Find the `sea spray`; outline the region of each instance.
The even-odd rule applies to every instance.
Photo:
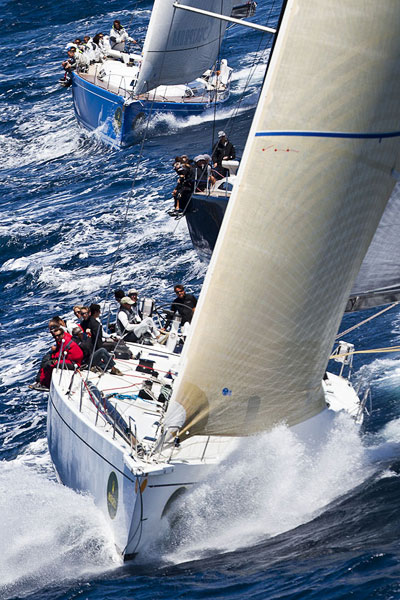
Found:
[[[373,473],[374,469],[368,458],[359,433],[359,429],[348,415],[337,415],[328,439],[316,450],[302,441],[287,427],[282,425],[261,436],[243,439],[238,448],[199,485],[177,502],[175,508],[169,515],[168,524],[163,532],[163,558],[174,563],[179,563],[215,553],[228,552],[241,548],[255,545],[264,539],[292,529],[312,519],[337,498],[360,484]]]
[[[103,515],[95,506],[91,498],[76,493],[16,461],[0,463],[0,487],[2,491],[0,505],[2,517],[0,527],[0,597],[4,599],[24,596],[44,587],[63,584],[68,580],[78,580],[83,576],[100,574],[121,564],[121,560],[114,547],[111,533]]]

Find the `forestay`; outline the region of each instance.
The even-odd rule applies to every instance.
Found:
[[[180,427],[185,434],[246,435],[263,431],[283,421],[291,425],[302,422],[321,411],[325,405],[321,383],[339,325],[354,282],[394,186],[392,168],[399,170],[400,74],[400,3],[396,0],[289,0],[243,157],[238,180],[230,200],[194,317],[191,335],[185,348],[184,365],[166,425]]]
[[[173,6],[175,0],[155,0],[143,50],[144,58],[134,93],[139,94],[153,89],[160,85],[166,85],[191,82],[212,66],[217,58],[226,27],[226,22],[218,19],[190,12]],[[211,11],[228,16],[232,13],[233,0],[185,0],[184,5]]]

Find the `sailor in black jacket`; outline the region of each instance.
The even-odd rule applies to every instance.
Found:
[[[215,145],[213,149],[212,156],[212,160],[214,168],[217,169],[217,172],[222,178],[225,174],[222,168],[222,160],[228,160],[235,159],[236,155],[235,149],[232,143],[228,139],[224,131],[218,131],[218,141]]]
[[[171,309],[174,313],[178,313],[181,317],[181,323],[182,327],[186,322],[191,322],[195,308],[197,304],[197,300],[194,295],[186,293],[184,288],[182,284],[178,284],[174,286],[174,290],[176,294],[176,297],[171,305]]]

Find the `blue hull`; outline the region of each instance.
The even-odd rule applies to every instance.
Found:
[[[123,147],[128,146],[138,141],[138,136],[135,132],[135,126],[151,113],[171,113],[184,117],[201,114],[211,104],[204,102],[192,103],[184,102],[167,102],[135,101],[125,106],[124,97],[93,84],[80,77],[77,73],[72,73],[72,90],[75,114],[78,121],[83,127],[90,131],[96,130],[105,142],[116,147]]]
[[[228,203],[229,197],[216,197],[197,194],[193,194],[185,216],[193,245],[201,259],[209,262],[215,245],[225,212]]]

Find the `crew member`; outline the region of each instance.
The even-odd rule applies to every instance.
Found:
[[[197,304],[197,300],[195,296],[191,294],[187,294],[183,285],[179,284],[174,285],[174,289],[176,296],[171,306],[171,311],[178,313],[181,317],[181,327],[187,322],[191,322],[195,308]]]
[[[138,342],[144,336],[151,338],[157,338],[158,332],[152,317],[146,317],[139,323],[136,322],[136,314],[133,312],[132,307],[134,303],[132,299],[128,297],[121,298],[121,307],[117,315],[116,330],[117,334],[121,336],[125,341],[132,342]]]
[[[232,143],[228,139],[226,133],[223,131],[218,131],[218,140],[213,149],[212,156],[213,165],[216,170],[216,175],[219,179],[226,176],[226,170],[222,166],[222,160],[228,160],[235,159],[236,155],[235,149]]]
[[[51,379],[53,370],[57,365],[59,360],[62,367],[63,364],[65,368],[73,370],[75,364],[80,367],[83,357],[83,352],[79,346],[73,341],[71,335],[59,327],[50,331],[55,341],[55,345],[52,346],[50,358],[46,364],[42,366],[40,373],[40,384],[46,388],[50,388]]]
[[[119,20],[115,20],[111,29],[109,39],[110,39],[111,49],[114,50],[123,52],[125,49],[125,45],[126,41],[130,41],[134,43],[138,43],[133,38],[129,37],[128,33],[122,26]]]

